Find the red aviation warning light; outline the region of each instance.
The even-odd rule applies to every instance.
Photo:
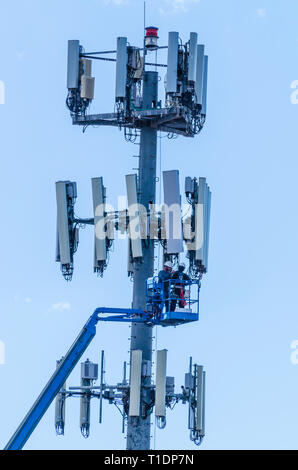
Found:
[[[157,49],[158,49],[158,28],[151,26],[146,28],[145,27],[146,32],[145,37],[145,46],[147,50],[153,51]]]

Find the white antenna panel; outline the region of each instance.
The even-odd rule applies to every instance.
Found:
[[[105,190],[102,177],[100,177],[91,179],[92,183],[93,206],[94,216],[94,239],[95,237],[94,246],[94,268],[98,267],[98,262],[106,261],[107,255],[106,243],[105,220]]]
[[[167,350],[161,350],[157,352],[156,367],[156,382],[155,405],[155,413],[156,417],[166,417],[166,380],[167,358]]]
[[[62,265],[66,265],[71,263],[70,243],[69,238],[68,214],[67,207],[67,197],[66,186],[67,182],[57,182],[56,185],[57,214],[57,252],[56,259],[58,259]]]
[[[178,59],[178,50],[179,32],[169,32],[168,45],[168,53],[167,72],[166,93],[177,93],[177,81]]]
[[[126,175],[127,198],[128,202],[129,230],[129,236],[131,241],[132,255],[134,259],[143,257],[142,243],[141,234],[141,220],[139,212],[139,208],[137,190],[137,174]]]
[[[181,216],[181,200],[179,178],[179,170],[173,170],[171,171],[164,171],[163,174],[164,198],[164,208],[163,221],[165,234],[167,242],[167,254],[177,254],[183,252],[183,240]]]
[[[117,37],[117,51],[116,74],[116,101],[123,101],[126,97],[126,93],[127,71],[128,56],[127,49],[127,37]]]
[[[205,49],[204,45],[198,45],[197,48],[197,64],[196,77],[195,92],[196,90],[197,104],[202,106],[203,102],[203,94],[204,72],[204,49]]]
[[[140,415],[140,400],[141,384],[142,362],[142,350],[133,350],[131,353],[130,381],[130,393],[129,412],[129,416],[134,416],[136,417]]]
[[[203,95],[202,110],[202,114],[206,116],[207,112],[207,96],[208,78],[208,56],[204,56],[204,69],[203,88]]]
[[[190,33],[189,49],[189,53],[188,74],[188,82],[192,83],[196,83],[197,65],[197,45],[198,37],[197,33]]]

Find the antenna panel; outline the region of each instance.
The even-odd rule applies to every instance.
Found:
[[[127,70],[128,55],[127,48],[127,37],[117,37],[117,51],[116,74],[116,101],[123,101],[126,97]]]
[[[208,56],[204,56],[204,69],[203,88],[203,93],[202,110],[202,114],[206,116],[207,112],[207,98],[208,80]]]
[[[205,267],[205,268],[207,272],[208,256],[208,247],[209,241],[208,239],[209,235],[210,217],[210,203],[211,197],[209,187],[206,183],[205,188],[205,193],[204,214],[204,252],[203,263]]]
[[[210,228],[211,200],[211,192],[209,187],[206,182],[206,178],[199,178],[199,182],[198,193],[197,201],[195,207],[195,249],[196,253],[194,258],[201,263],[207,273],[208,265],[209,242]]]
[[[198,37],[197,33],[190,33],[189,49],[188,72],[188,82],[193,83],[197,82],[196,81],[197,69],[197,43]]]
[[[57,223],[56,238],[56,253],[55,260],[56,262],[60,262],[60,253],[59,240],[58,225]]]
[[[194,191],[194,182],[192,178],[190,177],[186,177],[185,180],[185,191],[186,197],[189,197],[193,195]]]
[[[126,175],[126,182],[127,192],[128,206],[129,228],[129,235],[131,242],[132,255],[134,259],[143,257],[142,243],[141,234],[141,220],[139,212],[139,208],[137,190],[137,175],[132,174],[130,175]]]
[[[60,390],[56,397],[55,402],[55,424],[56,434],[59,435],[64,435],[65,421],[65,412],[66,400],[65,396],[66,386],[66,381],[63,386]],[[57,361],[57,369],[59,368],[62,361],[61,359],[61,361]]]
[[[196,246],[196,260],[201,261],[204,266],[204,258],[206,238],[206,231],[205,227],[206,219],[206,201],[207,203],[206,194],[206,178],[199,178],[199,182],[198,201],[196,208],[195,234]]]
[[[207,220],[206,241],[206,251],[205,255],[206,265],[206,270],[208,270],[209,251],[210,230],[210,226],[211,208],[212,194],[208,186],[208,201]]]
[[[205,48],[204,45],[198,45],[197,48],[197,59],[196,78],[195,89],[197,100],[197,104],[199,105],[203,105],[203,99],[204,77],[204,52]]]
[[[202,387],[203,399],[202,416],[202,429],[200,434],[202,438],[203,437],[205,436],[205,415],[206,397],[206,373],[204,370],[203,375],[203,389]]]
[[[67,190],[66,188],[67,182],[57,182],[56,185],[57,214],[57,250],[56,259],[63,265],[71,264],[72,260],[70,249],[69,230],[68,216],[67,197]]]
[[[155,413],[156,417],[166,417],[166,385],[167,379],[166,375],[167,361],[167,350],[161,350],[157,352],[156,367],[156,382],[155,405]]]
[[[95,238],[94,243],[94,269],[98,268],[98,262],[105,262],[107,258],[106,240],[105,221],[105,188],[103,184],[103,177],[93,178],[92,181],[93,208],[94,214],[94,234]]]
[[[166,93],[177,93],[177,83],[178,61],[178,50],[179,32],[169,32],[168,43],[168,51],[167,72],[167,76]]]
[[[134,268],[132,260],[132,256],[131,241],[129,237],[128,240],[128,251],[127,264],[127,268],[128,276],[129,276],[133,275],[134,271]]]
[[[82,435],[86,438],[89,437],[90,427],[90,398],[87,393],[86,393],[81,396],[80,401],[80,427]]]
[[[205,433],[204,426],[204,404],[205,398],[204,400],[205,392],[204,394],[205,388],[205,373],[203,370],[203,366],[196,366],[196,399],[197,403],[196,418],[195,428],[203,438]]]
[[[131,353],[130,381],[130,393],[129,412],[129,416],[133,416],[136,417],[140,415],[140,399],[141,383],[142,361],[142,350],[133,350]]]
[[[68,40],[68,56],[67,79],[67,89],[77,89],[79,86],[79,75],[80,53],[80,44],[79,40]]]
[[[164,220],[163,220],[165,235],[167,242],[167,254],[175,254],[183,252],[183,241],[181,215],[181,200],[179,178],[179,170],[163,171],[164,199]]]
[[[63,395],[63,390],[59,390],[61,391],[57,394],[55,401],[55,424],[56,434],[59,435],[64,435],[65,421],[65,403],[66,405],[65,399]]]
[[[102,408],[103,402],[103,388],[104,384],[105,366],[105,354],[103,349],[101,352],[101,360],[100,379],[100,395],[99,414],[99,421],[100,425],[102,423],[103,415],[103,406]]]

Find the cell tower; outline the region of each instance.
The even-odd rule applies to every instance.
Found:
[[[79,228],[83,225],[94,225],[94,272],[102,276],[107,267],[109,251],[115,239],[115,230],[128,234],[128,273],[133,279],[133,291],[132,308],[97,308],[68,352],[57,364],[57,369],[6,447],[10,449],[21,449],[52,401],[56,398],[55,423],[57,434],[64,434],[65,420],[65,400],[70,397],[79,397],[81,403],[80,426],[83,436],[88,438],[90,431],[90,403],[92,398],[98,398],[100,405],[99,421],[102,422],[103,399],[117,406],[123,417],[123,433],[127,426],[127,450],[149,450],[151,415],[154,411],[158,427],[163,429],[166,424],[166,409],[179,402],[189,405],[188,424],[191,440],[200,445],[205,434],[205,373],[202,366],[192,363],[192,358],[180,393],[175,392],[175,379],[167,375],[167,350],[157,351],[156,361],[155,384],[152,378],[152,335],[154,326],[171,327],[199,321],[199,295],[203,274],[207,272],[208,263],[211,193],[205,178],[187,177],[185,183],[185,196],[190,209],[188,218],[182,218],[182,203],[178,170],[163,171],[164,203],[161,208],[156,205],[157,132],[165,132],[169,138],[178,135],[193,137],[201,132],[206,118],[208,61],[204,46],[198,43],[198,34],[192,32],[188,41],[184,44],[177,32],[169,32],[168,46],[158,46],[158,28],[148,27],[145,31],[144,44],[141,48],[129,45],[126,37],[118,37],[116,51],[86,52],[78,40],[70,40],[68,44],[67,104],[74,125],[82,126],[84,130],[89,126],[113,126],[124,130],[125,140],[140,144],[138,174],[126,175],[128,208],[124,211],[107,211],[107,194],[102,177],[92,178],[93,214],[91,218],[77,218],[74,210],[77,197],[76,182],[62,181],[56,182],[57,212],[57,238],[56,261],[60,263],[63,276],[69,281],[73,277],[74,257],[79,241]],[[88,360],[81,364],[81,385],[67,389],[66,380],[96,334],[96,325],[102,321],[131,323],[130,374],[127,378],[127,363],[124,364],[122,381],[115,385],[108,385],[105,380],[105,368],[104,351],[101,357],[100,384],[96,386],[99,374],[98,365]],[[92,60],[114,61],[116,65],[116,85],[115,112],[107,114],[88,114],[89,106],[94,97],[95,79],[92,75]],[[155,247],[162,244],[165,269],[161,275],[154,277]],[[149,61],[150,52],[167,48],[167,64]],[[166,70],[164,106],[158,96],[159,75],[157,69]],[[182,262],[185,257],[188,264],[188,275],[184,270]],[[173,267],[178,268],[173,275],[170,271]]]

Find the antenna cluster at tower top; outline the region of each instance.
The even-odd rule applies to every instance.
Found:
[[[169,32],[167,47],[158,45],[158,28],[147,26],[144,41],[144,47],[131,46],[128,42],[127,37],[118,37],[116,50],[93,52],[86,52],[79,40],[69,40],[68,45],[68,66],[67,83],[68,93],[66,103],[73,120],[73,124],[84,126],[93,125],[109,125],[133,129],[139,129],[146,126],[150,126],[170,134],[180,134],[186,136],[193,136],[201,131],[206,120],[207,94],[208,56],[205,55],[205,46],[198,43],[198,34],[194,32],[190,33],[190,39],[184,44],[177,32]],[[115,99],[116,111],[112,113],[88,115],[88,108],[95,95],[95,79],[92,75],[92,60],[115,62],[116,66]],[[165,84],[165,97],[164,104],[157,99],[147,103],[143,97],[143,87],[146,68],[153,67],[167,70],[164,78]],[[167,64],[163,64],[147,61],[147,53],[167,48]]]

